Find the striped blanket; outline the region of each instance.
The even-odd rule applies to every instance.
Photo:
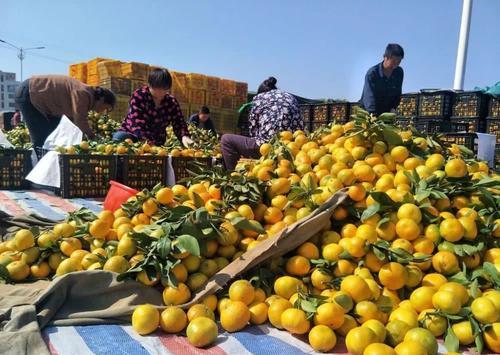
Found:
[[[221,329],[216,344],[208,349],[198,349],[190,345],[184,336],[168,335],[160,331],[148,336],[138,336],[129,325],[90,325],[88,326],[52,327],[44,328],[42,335],[51,353],[60,355],[65,354],[77,355],[96,354],[159,354],[173,354],[184,355],[211,354],[215,355],[230,354],[285,354],[289,355],[302,354],[315,354],[313,350],[307,343],[307,337],[297,337],[288,333],[266,325],[248,327],[242,332],[228,333]],[[66,213],[84,207],[98,213],[102,207],[102,201],[87,199],[74,199],[66,200],[56,197],[52,194],[41,190],[31,190],[29,191],[0,191],[0,209],[14,216],[30,213],[36,213],[44,217],[57,220],[63,219]],[[343,339],[339,339],[334,354],[347,354]],[[439,340],[439,354],[447,353],[443,343]],[[473,354],[473,352],[463,349],[464,354]]]

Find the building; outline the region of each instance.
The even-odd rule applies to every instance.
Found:
[[[16,81],[16,73],[4,72],[0,70],[0,112],[11,111],[15,111],[15,99],[14,101],[15,93],[17,88],[20,84],[20,82]]]

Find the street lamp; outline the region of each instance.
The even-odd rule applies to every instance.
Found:
[[[26,48],[22,47],[18,47],[4,40],[0,39],[0,43],[4,43],[18,50],[18,54],[17,55],[20,61],[20,80],[22,83],[23,77],[23,61],[25,58],[27,50],[28,51],[34,50],[45,49],[45,47],[43,46]]]

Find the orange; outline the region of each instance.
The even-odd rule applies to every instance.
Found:
[[[417,223],[417,224],[421,222],[422,218],[422,215],[420,210],[419,207],[411,203],[405,203],[398,208],[397,215],[398,219],[408,218],[411,219]]]
[[[345,341],[346,347],[349,353],[356,355],[362,355],[365,349],[371,344],[376,342],[376,335],[370,328],[366,327],[357,327],[350,330],[347,334]]]
[[[218,329],[216,323],[212,319],[204,317],[198,317],[188,324],[186,331],[186,333],[188,340],[193,346],[200,347],[204,347],[213,343],[216,339],[218,335]]]
[[[43,278],[47,277],[50,273],[51,269],[48,263],[44,261],[38,264],[31,265],[30,269],[30,273],[32,277],[37,278]]]
[[[329,352],[335,347],[337,340],[336,336],[334,331],[328,327],[323,325],[315,325],[310,331],[308,335],[308,339],[311,346],[315,351],[325,352]]]
[[[98,220],[93,221],[89,226],[89,231],[91,235],[92,236],[96,238],[102,239],[106,237],[106,236],[109,232],[110,228],[110,225],[104,220],[96,219]]]
[[[448,291],[437,291],[432,297],[433,308],[440,310],[449,314],[456,314],[461,310],[461,305],[460,301],[452,292]]]
[[[464,234],[464,229],[462,225],[458,219],[446,219],[441,222],[439,228],[439,232],[442,237],[446,240],[452,242],[456,242],[463,238]]]
[[[263,302],[256,302],[258,303],[253,303],[249,305],[250,319],[250,323],[256,325],[264,324],[268,319],[268,306]]]
[[[136,307],[132,315],[132,327],[138,334],[142,335],[146,335],[151,333],[155,331],[158,327],[160,323],[160,314],[158,310],[153,306],[149,304],[147,304]]]
[[[229,297],[231,301],[240,301],[247,305],[251,304],[254,300],[255,296],[255,290],[248,280],[237,280],[230,286],[229,291]]]
[[[183,283],[178,283],[177,287],[169,286],[165,287],[163,291],[163,300],[166,306],[173,305],[178,305],[188,302],[191,297],[191,293],[188,287]]]
[[[455,158],[457,159],[452,159],[447,162],[445,166],[445,172],[449,177],[456,178],[460,178],[466,176],[468,172],[466,163],[461,159]]]
[[[441,285],[440,285],[438,290],[441,291],[448,291],[454,294],[460,301],[461,305],[465,305],[468,302],[469,298],[469,294],[468,289],[464,286],[456,282],[446,282]]]
[[[410,301],[413,308],[418,312],[422,312],[423,310],[433,308],[432,297],[436,291],[436,289],[432,287],[428,286],[423,286],[416,289],[411,293],[410,297]]]
[[[397,354],[395,350],[389,346],[385,344],[381,343],[372,343],[366,347],[363,353],[363,355],[395,355]]]
[[[368,285],[365,280],[358,276],[354,275],[349,275],[342,280],[340,290],[348,294],[356,303],[366,300],[370,299],[372,297],[372,293]]]
[[[195,304],[190,307],[187,313],[187,318],[189,322],[199,317],[206,317],[215,320],[215,316],[212,310],[205,305],[203,304]]]
[[[304,291],[305,287],[304,283],[300,280],[296,278],[289,276],[280,276],[274,283],[274,290],[277,295],[282,297],[288,300],[290,297],[300,289]]]
[[[420,229],[418,225],[413,219],[407,218],[401,218],[396,224],[396,232],[399,237],[410,241],[415,239],[418,238],[418,237],[420,233]]]
[[[168,187],[164,187],[157,191],[155,195],[156,200],[160,203],[160,204],[165,205],[171,204],[174,200],[174,195],[173,191],[169,188]]]
[[[432,260],[432,265],[435,271],[444,275],[451,275],[459,271],[458,258],[452,253],[448,251],[440,251],[433,255]]]
[[[391,262],[382,266],[378,274],[379,278],[381,284],[391,290],[397,290],[405,286],[408,278],[408,272],[406,268],[402,265],[395,262]]]
[[[336,303],[332,302],[333,303],[328,302],[322,304],[318,307],[314,316],[314,325],[325,325],[333,329],[337,329],[342,326],[344,322],[344,318],[345,310],[341,306]]]
[[[82,245],[79,239],[72,237],[63,240],[60,245],[60,249],[63,254],[69,257],[75,250],[82,249]]]
[[[288,274],[295,276],[304,276],[308,274],[310,269],[310,264],[308,259],[302,256],[298,255],[292,257],[287,261],[286,266],[286,270]]]
[[[305,312],[302,310],[294,308],[285,309],[281,315],[281,326],[288,331],[293,334],[304,334],[308,332],[310,328],[310,323]]]
[[[283,327],[281,323],[281,317],[284,311],[288,309],[292,308],[292,304],[286,299],[279,298],[281,299],[276,299],[271,303],[270,304],[268,310],[268,318],[270,323],[275,327],[279,329],[283,329]]]

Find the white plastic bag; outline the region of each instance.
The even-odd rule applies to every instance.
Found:
[[[478,149],[477,156],[479,160],[487,161],[490,168],[495,168],[495,155],[496,135],[492,134],[476,133],[478,137]]]
[[[75,125],[71,121],[67,116],[63,115],[59,124],[55,130],[48,136],[43,146],[44,149],[50,150],[54,150],[58,146],[69,146],[77,144],[81,142],[83,138],[83,134],[81,130]]]
[[[14,148],[14,146],[8,140],[4,134],[2,130],[0,130],[0,145],[6,148]]]
[[[45,155],[43,156],[35,167],[31,171],[26,178],[28,180],[36,184],[40,185],[49,186],[53,187],[60,188],[60,172],[59,157],[59,153],[55,151],[50,151]]]

